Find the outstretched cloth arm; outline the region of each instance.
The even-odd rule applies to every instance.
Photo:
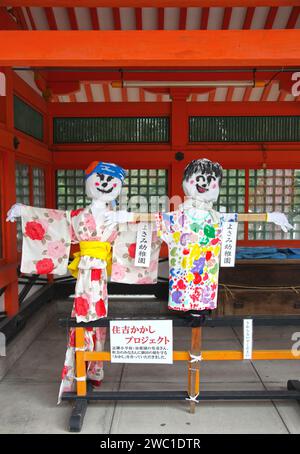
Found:
[[[266,213],[240,213],[242,214],[238,214],[238,221],[241,222],[247,221],[252,222],[268,222],[268,214]],[[155,222],[156,218],[156,214],[154,213],[135,213],[133,218],[133,222]]]
[[[66,274],[70,249],[71,237],[71,224],[69,212],[60,210],[33,207],[22,205],[20,214],[22,222],[22,233],[23,237],[22,250],[21,272],[32,274],[56,274],[61,275]]]

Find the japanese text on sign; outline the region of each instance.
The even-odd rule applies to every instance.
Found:
[[[224,222],[222,229],[222,237],[221,260],[221,267],[234,267],[235,263],[236,246],[238,222]]]
[[[246,359],[252,359],[253,341],[253,319],[244,319],[243,322],[243,331],[244,335],[243,350],[243,358]]]
[[[173,364],[173,332],[171,320],[155,320],[151,321],[143,320],[136,321],[128,320],[117,320],[115,321],[110,321],[110,334],[111,362],[120,363],[160,363]]]
[[[149,267],[150,261],[151,252],[152,232],[152,228],[150,223],[145,222],[141,222],[138,227],[136,246],[135,263],[135,267]]]

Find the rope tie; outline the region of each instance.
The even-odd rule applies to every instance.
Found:
[[[85,382],[86,380],[86,376],[82,376],[80,377],[74,377],[74,380],[78,382]]]
[[[192,402],[199,403],[199,399],[198,401],[197,399],[199,395],[199,392],[198,394],[194,396],[190,396],[184,400],[186,400]]]
[[[201,361],[202,361],[202,356],[201,352],[200,355],[195,355],[190,352],[189,353],[191,359],[188,361],[191,363],[197,363]]]
[[[255,286],[249,285],[229,284],[225,285],[224,283],[219,283],[219,286],[223,287],[226,294],[227,291],[233,298],[234,296],[232,290],[239,289],[246,289],[250,290],[255,289],[259,290],[272,291],[279,291],[290,290],[295,292],[299,295],[300,286]]]
[[[235,296],[228,286],[224,284],[220,284],[224,289],[225,293],[225,297],[227,301],[231,298],[230,297],[233,299],[235,299]]]

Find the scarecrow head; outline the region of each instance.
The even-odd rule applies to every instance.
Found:
[[[101,200],[104,202],[110,202],[116,199],[120,194],[123,182],[126,176],[126,172],[123,168],[111,163],[99,162],[93,161],[85,171],[86,191],[87,196],[94,200]]]
[[[183,177],[183,188],[185,195],[194,199],[205,202],[216,202],[218,198],[220,185],[222,180],[223,170],[220,164],[206,159],[198,159],[190,162],[185,169]]]

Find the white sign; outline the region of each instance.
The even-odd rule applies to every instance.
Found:
[[[6,337],[4,333],[0,332],[0,356],[6,356]]]
[[[5,96],[6,94],[6,77],[4,73],[0,72],[0,96]]]
[[[244,319],[243,322],[243,332],[244,336],[243,351],[243,358],[246,359],[252,359],[253,341],[253,320],[251,319]]]
[[[111,359],[111,363],[142,363],[165,364],[173,364],[173,325],[171,320],[140,320],[136,321],[130,320],[116,320],[110,322],[110,337]]]
[[[151,223],[141,222],[138,226],[137,238],[136,243],[135,266],[138,267],[143,267],[148,268],[150,264],[151,251],[152,235],[152,228]]]
[[[225,221],[222,226],[222,235],[221,258],[221,267],[235,267],[235,262],[236,246],[237,236],[238,222],[229,222]]]

